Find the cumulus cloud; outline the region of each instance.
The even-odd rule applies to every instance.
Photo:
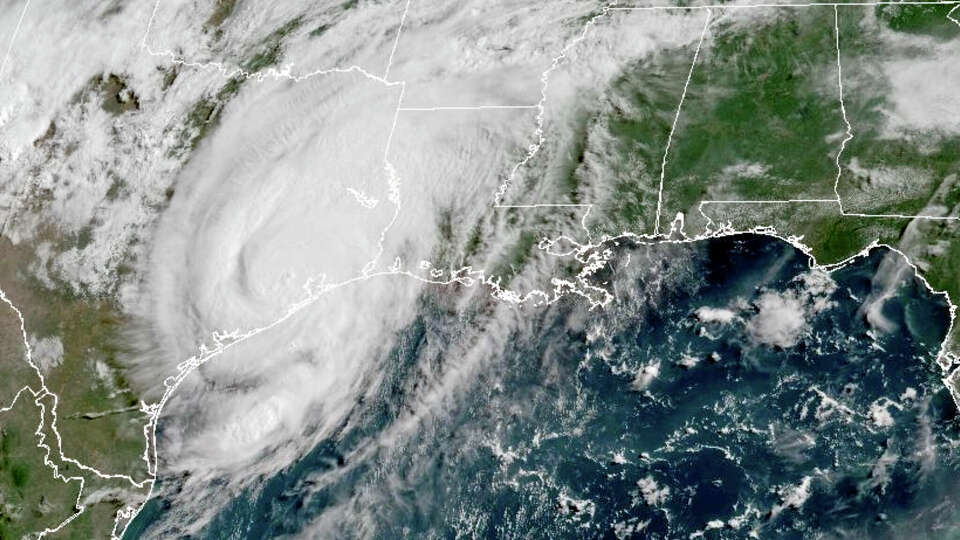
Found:
[[[649,475],[637,481],[637,489],[634,493],[635,505],[638,499],[653,507],[658,507],[664,503],[670,495],[670,488],[667,486],[660,486],[653,477]]]
[[[953,50],[937,50],[934,56],[889,61],[882,65],[892,90],[888,93],[893,103],[891,110],[887,111],[888,129],[895,132],[912,132],[921,130],[929,132],[943,132],[948,135],[960,132],[960,110],[953,104],[956,96],[949,90],[960,86],[960,65],[950,59],[957,53]]]
[[[762,344],[788,348],[797,344],[807,327],[806,312],[803,305],[799,299],[791,295],[784,295],[772,292],[766,292],[754,303],[758,313],[748,322],[747,329],[752,339]]]
[[[215,330],[249,329],[272,323],[304,296],[304,283],[336,283],[395,264],[415,270],[418,259],[429,257],[438,241],[437,218],[441,211],[454,211],[458,220],[480,219],[497,184],[529,142],[534,116],[525,112],[401,111],[394,120],[401,88],[355,72],[322,75],[303,81],[270,80],[245,86],[239,96],[224,109],[218,130],[209,136],[177,178],[179,188],[156,233],[144,312],[150,326],[147,342],[156,343],[163,357],[136,367],[143,380],[155,380],[187,356]],[[377,356],[415,311],[422,285],[400,278],[352,285],[207,365],[184,386],[182,408],[172,407],[166,432],[179,442],[170,444],[170,462],[186,467],[230,469],[255,458],[277,441],[291,440],[307,411],[320,410],[324,425],[337,419],[362,389],[355,385],[376,373]],[[528,93],[524,104],[537,102],[542,70],[581,27],[584,6],[520,7],[539,10],[528,24],[498,26],[497,19],[477,19],[478,41],[444,41],[437,56],[437,36],[464,35],[462,21],[473,20],[485,7],[454,3],[428,11],[413,5],[391,74],[407,81],[404,104],[411,107],[478,104],[491,83],[502,99],[504,88]],[[697,38],[702,22],[700,17],[622,14],[605,21],[605,31],[584,42],[552,79],[549,118],[558,118],[579,89],[610,77],[624,59]],[[331,47],[367,69],[377,53],[387,58],[392,42],[377,41],[379,49]],[[417,400],[429,405],[467,371],[451,369]],[[184,40],[158,32],[149,34],[150,46],[159,50]],[[184,19],[182,5],[163,6],[157,24]],[[206,59],[213,53],[202,46],[184,44],[184,54]],[[316,61],[318,54],[294,43],[289,54]],[[579,23],[546,27],[532,22],[545,17]],[[514,231],[493,229],[491,243],[513,238]],[[203,403],[204,413],[188,421],[177,418]],[[639,382],[645,386],[656,376],[656,365]],[[517,68],[525,68],[526,83],[516,83]],[[637,25],[652,31],[635,40]],[[244,10],[243,21],[257,18]],[[237,45],[227,39],[226,52]]]
[[[658,360],[640,367],[637,371],[631,384],[631,387],[636,391],[641,391],[648,388],[660,374],[661,362]]]
[[[51,336],[38,339],[36,338],[31,338],[32,359],[37,363],[39,368],[45,373],[58,366],[62,363],[64,351],[62,341],[57,336]]]
[[[786,291],[765,291],[752,303],[756,312],[749,320],[746,327],[747,333],[754,342],[763,345],[787,348],[797,345],[809,331],[809,318],[834,306],[835,302],[830,298],[836,289],[836,284],[827,273],[817,270],[812,270],[794,277]]]
[[[771,517],[775,517],[787,509],[798,509],[802,507],[809,498],[812,493],[812,487],[813,477],[809,476],[804,476],[798,484],[780,486],[777,491],[780,501],[779,503],[774,505],[770,512]]]
[[[219,128],[197,149],[177,178],[178,190],[158,226],[149,265],[142,311],[144,348],[157,351],[138,360],[132,371],[144,385],[157,384],[215,330],[249,330],[283,322],[238,344],[188,376],[165,409],[158,443],[164,474],[180,479],[167,495],[178,500],[204,495],[210,503],[157,526],[156,533],[198,531],[231,496],[293,461],[339,427],[358,401],[377,389],[396,336],[415,318],[425,288],[422,282],[400,275],[364,278],[365,272],[397,267],[431,276],[432,266],[416,264],[430,257],[438,242],[437,221],[441,211],[455,211],[456,219],[469,222],[487,210],[495,185],[528,138],[533,115],[508,113],[405,111],[395,117],[401,88],[354,71],[324,75],[295,83],[274,79],[244,86],[237,98],[223,109]],[[424,373],[425,383],[408,399],[412,417],[395,422],[379,436],[379,444],[389,445],[418,423],[415,415],[441,404],[505,336],[500,327],[513,328],[517,317],[506,304],[492,306],[482,339],[466,340],[467,349],[446,363],[443,373]],[[283,316],[307,295],[306,284],[314,288],[344,283],[292,317]],[[398,58],[397,76],[438,59],[402,54]],[[418,51],[418,15],[414,14],[402,51]],[[223,487],[215,495],[205,491],[212,481]],[[416,88],[410,84],[411,95],[429,96]],[[439,96],[460,99],[462,93]]]
[[[467,112],[397,111],[403,91],[409,106],[536,103],[541,97],[542,75],[596,7],[589,3],[446,2],[426,8],[415,1],[395,57],[392,49],[404,2],[362,3],[347,15],[324,5],[241,3],[216,40],[203,28],[209,14],[188,1],[155,2],[143,0],[107,14],[102,2],[81,1],[71,10],[30,11],[20,35],[70,36],[56,48],[41,40],[19,39],[0,82],[0,202],[6,204],[34,188],[54,194],[44,215],[4,219],[4,233],[22,240],[46,218],[73,232],[90,225],[90,242],[50,257],[50,269],[79,288],[101,293],[113,286],[111,270],[124,261],[136,265],[137,276],[123,288],[123,307],[136,316],[140,326],[129,332],[143,353],[129,357],[131,378],[151,398],[164,391],[164,382],[217,331],[257,332],[187,376],[165,408],[159,430],[160,475],[184,479],[167,493],[176,503],[205,497],[206,505],[182,504],[178,523],[159,525],[165,532],[194,533],[234,494],[291,463],[342,423],[357,402],[378,388],[385,359],[397,336],[416,316],[425,288],[421,282],[396,275],[366,278],[367,270],[412,269],[439,249],[438,214],[449,211],[464,230],[483,219],[496,223],[483,231],[492,261],[516,238],[512,223],[489,216],[492,191],[535,139],[536,111]],[[704,13],[617,12],[602,19],[552,72],[543,118],[552,149],[562,154],[571,109],[591,89],[602,86],[628,62],[697,40]],[[483,335],[467,342],[442,373],[429,373],[409,405],[417,413],[444,401],[524,318],[500,304],[489,308]],[[293,21],[302,23],[279,48],[282,58],[266,76],[243,80],[236,97],[218,107],[203,141],[184,151],[184,124],[237,73],[233,69],[277,28]],[[77,90],[95,86],[111,72],[120,73],[141,108],[118,119],[100,107],[99,96]],[[63,350],[55,341],[38,340],[35,347],[41,361],[54,366]],[[56,159],[72,177],[61,185],[54,173],[26,179],[23,170],[49,170],[47,159]],[[635,387],[644,389],[659,375],[659,361],[636,375]],[[415,416],[388,429],[379,443],[387,444],[417,422]],[[342,284],[291,316],[291,309],[320,288]],[[34,144],[56,122],[57,151]],[[670,491],[653,485],[643,498],[661,502]],[[550,199],[549,183],[537,183],[532,196]],[[16,21],[17,9],[0,14],[4,30]],[[407,81],[403,86],[380,78],[393,57],[392,79]],[[296,76],[331,67],[346,68],[295,81]],[[530,163],[527,173],[538,179],[544,163]],[[539,271],[554,263],[536,259],[527,265]],[[558,228],[581,225],[564,215]],[[111,195],[115,175],[127,181]],[[710,316],[722,322],[728,315],[718,308]],[[172,72],[176,80],[164,89],[163,79]],[[584,186],[583,199],[597,198]]]
[[[738,318],[734,311],[726,308],[719,308],[704,306],[699,308],[695,311],[695,315],[699,321],[710,323],[711,322],[724,324],[728,324]]]

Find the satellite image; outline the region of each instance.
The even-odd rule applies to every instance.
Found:
[[[643,0],[0,0],[0,539],[488,539],[960,539],[960,1]]]

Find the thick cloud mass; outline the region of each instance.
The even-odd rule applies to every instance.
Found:
[[[601,20],[604,31],[584,35],[583,17],[595,15],[589,3],[428,5],[413,2],[395,52],[393,39],[403,11],[379,5],[344,14],[314,45],[298,33],[287,43],[285,62],[262,79],[248,79],[176,178],[176,193],[157,227],[143,294],[144,344],[152,351],[136,361],[133,374],[151,389],[216,332],[270,328],[238,344],[187,376],[165,408],[158,433],[162,493],[174,500],[212,496],[210,504],[156,525],[156,531],[197,531],[235,494],[255,484],[257,474],[268,475],[288,465],[341,425],[364,396],[377,392],[398,332],[415,318],[427,279],[447,279],[470,249],[475,270],[503,268],[515,243],[527,241],[516,218],[547,224],[550,232],[581,237],[580,214],[536,209],[518,216],[492,209],[493,194],[541,134],[547,136],[541,154],[546,163],[562,152],[575,110],[567,106],[615,75],[624,59],[691,42],[699,37],[703,16],[620,13]],[[409,400],[412,417],[386,431],[378,444],[390,444],[417,423],[416,417],[452,396],[491,347],[501,347],[512,308],[494,306],[481,336],[465,331],[462,357],[438,373],[424,365],[421,384]],[[172,59],[217,60],[215,52],[159,30],[177,24],[203,33],[180,6],[161,5],[146,43],[154,54]],[[556,261],[540,256],[519,268],[510,285],[520,297],[532,288],[551,290]],[[537,180],[543,163],[530,163],[521,172],[535,189],[507,195],[520,204],[532,197],[552,201],[555,183]],[[535,109],[430,111],[433,106],[534,105],[546,95],[550,103],[539,120]],[[251,27],[249,36],[239,36],[235,23],[226,30],[222,50],[242,54],[244,39],[255,44],[265,33]],[[285,21],[290,17],[248,5],[236,13],[240,20]],[[289,317],[284,316],[319,286],[344,284]],[[344,27],[368,28],[360,20],[383,30],[377,36],[341,35]],[[472,293],[451,286],[452,304],[473,305]],[[547,95],[543,75],[562,51],[570,60],[555,65]],[[412,275],[363,276],[396,268]],[[219,63],[210,73],[231,74],[229,63]],[[209,494],[211,482],[224,488]],[[387,58],[395,58],[386,78]]]
[[[397,211],[390,199],[384,154],[400,90],[358,73],[323,76],[296,83],[284,80],[256,83],[225,109],[223,121],[214,135],[198,149],[177,180],[178,191],[159,225],[148,278],[150,337],[160,352],[136,368],[144,381],[153,381],[190,355],[216,331],[249,331],[273,324],[320,286],[340,283],[357,277],[378,255],[380,238]],[[166,409],[158,446],[164,471],[193,473],[183,488],[187,494],[205,492],[215,478],[225,479],[228,486],[243,486],[254,470],[269,472],[290,462],[339,421],[358,396],[375,384],[376,357],[393,331],[411,316],[420,282],[393,276],[373,279],[326,294],[319,302],[233,348],[188,377]],[[192,516],[198,527],[204,521]]]
[[[486,392],[491,360],[520,338],[540,335],[535,322],[548,298],[585,302],[564,331],[579,333],[604,296],[640,313],[661,308],[669,275],[642,242],[632,253],[634,266],[652,264],[643,287],[615,282],[632,261],[613,258],[621,243],[592,244],[602,233],[649,232],[646,220],[612,208],[642,206],[662,197],[664,171],[650,170],[632,154],[649,151],[660,164],[660,141],[635,140],[623,147],[609,128],[621,120],[677,122],[680,87],[695,52],[708,59],[718,31],[775,16],[769,10],[608,10],[591,0],[385,0],[300,2],[163,0],[42,2],[12,0],[0,13],[0,82],[0,208],[0,232],[13,242],[37,248],[28,272],[46,287],[115,301],[126,322],[128,376],[151,419],[160,418],[155,442],[147,428],[147,469],[161,478],[157,493],[179,510],[152,524],[154,537],[200,533],[231,506],[345,433],[359,433],[347,456],[334,456],[338,473],[310,475],[313,491],[352,473],[346,462],[377,462],[380,451],[431,436],[436,412],[470,392]],[[831,308],[836,285],[827,273],[810,270],[781,288],[761,284],[755,295],[710,300],[691,309],[704,339],[739,329],[754,353],[795,352],[820,344],[812,325]],[[911,94],[944,102],[948,85],[917,87],[916,80],[937,71],[933,61],[882,64],[892,98],[884,128],[899,135],[937,123]],[[675,358],[650,357],[640,367],[615,367],[630,380],[630,393],[650,393],[676,372],[727,361],[726,352],[695,356],[686,352]],[[874,331],[898,328],[883,306],[892,304],[906,270],[892,259],[880,267],[861,313]],[[69,345],[46,337],[32,344],[44,371],[68,362]],[[637,498],[654,507],[681,490],[644,475]],[[661,184],[638,185],[636,202],[617,185],[661,172]],[[745,161],[723,175],[765,173],[766,164]],[[504,463],[520,459],[512,450],[484,439]],[[940,111],[944,134],[955,134],[956,114]],[[710,87],[687,98],[710,99],[730,89]],[[938,60],[953,54],[955,43],[932,46]],[[363,417],[373,402],[389,404],[378,418]],[[546,361],[547,386],[566,383]],[[888,422],[888,407],[879,404],[872,413],[879,424]],[[403,477],[386,492],[401,501]],[[950,65],[940,79],[956,82],[958,71]],[[603,340],[597,325],[586,330],[591,341]],[[585,501],[564,494],[564,509]],[[643,101],[656,96],[652,117]],[[791,438],[783,453],[796,452]]]
[[[216,331],[268,329],[236,345],[188,376],[166,406],[158,432],[159,467],[174,500],[204,497],[209,504],[180,513],[172,522],[157,524],[157,531],[191,532],[204,527],[209,516],[260,475],[268,475],[289,464],[336,428],[360,399],[377,390],[394,336],[415,316],[423,282],[406,275],[363,277],[394,266],[425,278],[433,277],[419,262],[430,258],[439,240],[438,215],[456,210],[458,229],[490,212],[491,193],[529,135],[532,114],[468,111],[437,115],[428,111],[396,112],[406,86],[383,79],[375,58],[387,59],[394,41],[384,36],[357,49],[327,44],[341,70],[292,79],[283,75],[245,81],[240,94],[223,109],[219,123],[197,148],[176,179],[176,193],[157,227],[143,294],[144,348],[151,351],[135,361],[132,372],[145,386],[154,388]],[[327,59],[294,41],[289,50],[298,74]],[[436,400],[460,377],[453,371],[417,399],[423,404]],[[154,32],[150,48],[163,51],[178,39]],[[289,311],[313,293],[315,301],[288,318]],[[417,14],[411,14],[412,36],[416,36]],[[176,12],[165,5],[159,19]],[[316,297],[323,286],[339,287]],[[211,493],[212,482],[223,488]],[[453,102],[467,96],[451,94]],[[540,50],[532,60],[548,55]]]
[[[358,75],[341,75],[299,83],[269,82],[254,86],[251,93],[230,105],[219,133],[198,153],[178,180],[182,190],[163,219],[154,256],[153,295],[157,302],[155,316],[170,337],[194,345],[212,330],[255,327],[276,320],[286,308],[304,296],[303,286],[310,278],[338,282],[357,275],[376,254],[378,238],[395,211],[386,199],[387,177],[382,159],[398,91]],[[381,202],[366,209],[350,193],[351,188]]]

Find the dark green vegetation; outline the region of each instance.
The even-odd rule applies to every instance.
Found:
[[[309,36],[313,38],[319,37],[325,34],[331,27],[330,23],[321,23],[312,30],[310,31]]]
[[[881,214],[930,215],[927,206],[933,203],[952,208],[960,201],[960,187],[956,186],[955,175],[960,173],[960,136],[939,133],[911,133],[893,134],[886,126],[889,112],[896,109],[894,94],[898,91],[884,75],[897,69],[888,67],[885,63],[914,53],[907,47],[883,41],[879,30],[841,36],[841,44],[847,114],[856,136],[847,144],[842,160],[843,170],[838,187],[847,212]],[[841,20],[860,25],[865,23],[866,11],[861,9],[845,9],[840,12]],[[918,8],[923,11],[937,7],[916,6],[888,6],[898,8]],[[921,54],[908,62],[931,62]],[[934,86],[948,82],[932,80],[927,83]],[[950,23],[957,32],[960,38],[960,28]]]
[[[711,47],[705,51],[694,71],[674,137],[666,173],[663,216],[671,217],[677,212],[687,213],[701,199],[768,200],[832,198],[836,170],[834,160],[846,127],[841,116],[835,63],[836,59],[831,8],[778,11],[762,28],[746,27],[736,23],[716,28]],[[852,25],[840,32],[856,32]]]
[[[844,47],[846,35],[841,37],[841,44],[847,112],[855,132],[843,155],[843,173],[840,179],[839,188],[846,212],[935,216],[957,215],[960,210],[960,137],[954,132],[915,132],[892,133],[885,128],[887,112],[895,109],[896,89],[881,75],[886,61],[929,62],[933,60],[909,46],[880,40],[878,31],[861,33],[856,39],[867,44],[861,49]],[[948,293],[954,304],[960,304],[960,279],[957,274],[960,264],[960,226],[957,222],[879,218],[847,218],[843,220],[867,221],[885,229],[880,234],[909,255],[934,287]],[[960,27],[945,18],[952,6],[877,6],[879,20],[895,30],[913,33],[926,33],[945,38],[960,39]],[[867,9],[845,9],[840,11],[841,19],[864,25]],[[955,351],[960,347],[960,332],[955,330],[952,340]],[[950,83],[933,79],[924,83],[935,86]],[[934,77],[940,71],[933,68]]]
[[[574,204],[581,204],[581,195],[579,191],[581,179],[579,169],[584,166],[587,149],[586,143],[588,130],[593,124],[592,120],[585,114],[577,114],[571,130],[573,137],[569,148],[560,158],[560,162],[557,167],[557,175],[560,181],[559,189],[568,196],[570,202]]]
[[[914,5],[882,5],[875,8],[877,17],[893,30],[907,33],[928,35],[943,39],[950,39],[960,37],[960,27],[947,17],[956,6],[954,5],[944,4]],[[960,19],[960,9],[952,13],[954,18]]]
[[[936,258],[936,263],[926,272],[926,276],[935,287],[948,293],[955,304],[960,304],[960,280],[957,276],[957,269],[960,269],[960,235],[954,230],[949,236],[946,251]],[[955,337],[960,338],[960,334]]]
[[[835,200],[836,159],[847,130],[841,110],[833,8],[773,9],[745,23],[741,17],[720,18],[711,29],[693,74],[672,143],[664,182],[661,232],[679,211],[684,214],[687,234],[703,234],[709,223],[698,211],[702,200],[755,200],[822,199],[828,202],[779,204],[708,204],[702,208],[714,227],[728,224],[739,230],[770,226],[782,235],[802,236],[821,264],[839,262],[878,240],[904,250],[935,288],[948,292],[954,304],[960,304],[960,230],[955,222],[843,215]],[[854,136],[840,157],[841,177],[838,186],[846,213],[922,215],[957,215],[960,206],[960,136],[949,132],[895,134],[887,126],[895,105],[886,62],[928,61],[931,51],[893,41],[899,35],[878,27],[870,28],[871,21],[905,34],[960,39],[960,28],[945,16],[953,6],[918,6],[840,7],[838,23],[846,110]],[[693,53],[690,47],[639,60],[617,78],[598,107],[595,128],[585,132],[586,162],[574,170],[579,182],[611,182],[614,188],[591,221],[600,232],[652,232],[652,213],[656,203],[656,182],[668,133]],[[952,337],[955,351],[960,345],[960,330]],[[867,17],[876,8],[877,20]]]
[[[487,277],[497,280],[504,289],[542,252],[537,246],[541,239],[554,237],[570,232],[559,229],[561,221],[577,219],[575,213],[556,213],[551,209],[539,211],[535,209],[502,209],[488,218],[472,224],[457,220],[455,211],[450,210],[442,211],[437,225],[440,241],[430,258],[436,267],[455,269],[471,266],[476,269],[487,269]],[[492,234],[488,231],[498,228],[498,220],[506,220],[509,231],[502,235],[503,242],[492,245],[485,242],[485,238],[502,236]]]
[[[40,421],[41,409],[33,403],[31,394],[23,394],[12,410],[0,414],[0,539],[16,539],[43,529],[55,527],[73,513],[76,497],[80,488],[80,482],[66,483],[53,477],[52,469],[44,465],[41,450],[35,446],[40,442],[35,432]]]
[[[693,46],[661,55],[651,62],[641,62],[615,81],[612,87],[608,117],[603,121],[614,144],[612,152],[624,158],[606,161],[614,179],[614,194],[607,209],[616,225],[614,230],[637,229],[652,232],[656,214],[662,158],[694,53]]]
[[[165,69],[158,68],[163,74],[163,78],[161,82],[161,90],[166,90],[172,86],[176,80],[179,75],[179,65],[174,65]]]
[[[172,150],[175,155],[183,155],[195,149],[204,138],[217,127],[223,107],[238,93],[244,79],[238,76],[230,79],[214,95],[201,98],[194,106],[188,114],[185,124],[185,128],[182,134],[183,142]]]
[[[738,230],[747,230],[759,226],[772,227],[781,235],[802,235],[804,244],[809,246],[820,264],[830,264],[839,262],[857,253],[874,241],[897,246],[903,229],[908,225],[908,220],[868,218],[841,215],[839,206],[834,203],[821,203],[798,203],[761,205],[713,204],[704,206],[704,214],[714,221],[714,225],[731,225]]]
[[[232,76],[216,93],[205,96],[196,102],[186,118],[184,129],[181,135],[182,142],[172,150],[173,155],[183,156],[196,149],[197,145],[219,125],[220,116],[225,105],[236,96],[246,79],[267,68],[276,65],[283,53],[283,40],[301,25],[303,19],[295,18],[272,32],[252,49],[246,61],[241,64],[243,72]],[[176,76],[174,71],[170,83],[171,85]]]
[[[554,199],[570,203],[597,202],[583,200],[583,190],[590,182],[598,181],[611,185],[612,195],[603,202],[602,217],[595,225],[603,232],[615,234],[626,230],[652,232],[657,203],[661,161],[694,51],[693,46],[637,60],[612,82],[610,89],[598,99],[594,110],[577,111],[567,129],[572,136],[555,156],[547,178],[535,178],[532,182],[550,184]]]
[[[43,135],[37,139],[33,143],[35,147],[42,147],[51,143],[55,138],[57,133],[57,129],[55,121],[51,121],[51,122],[47,129]]]
[[[57,425],[65,455],[104,472],[129,475],[140,481],[147,476],[142,459],[144,444],[142,429],[145,419],[137,408],[139,401],[122,374],[118,357],[121,352],[119,330],[123,323],[118,309],[111,301],[74,294],[66,284],[50,290],[30,275],[36,245],[24,243],[15,246],[0,237],[0,285],[23,314],[28,334],[33,340],[56,339],[62,343],[63,353],[60,365],[49,368],[44,374],[48,389],[59,396]],[[83,475],[87,482],[86,494],[107,488],[114,494],[87,508],[88,512],[103,515],[93,521],[85,514],[69,525],[68,534],[78,538],[107,537],[113,524],[111,515],[137,491],[124,480],[103,481],[68,464],[58,463],[64,475]],[[0,352],[0,371],[17,376],[3,381],[1,403],[8,404],[17,388],[27,384],[38,391],[41,383],[35,373],[24,368],[26,361],[19,332],[19,322],[4,304],[0,317],[0,331],[5,342]],[[54,498],[56,485],[63,489],[64,483],[54,480],[49,469],[31,464],[13,476],[0,476],[0,492],[16,487],[17,479],[24,480],[29,488],[41,490],[49,508],[42,514],[26,514],[20,525],[25,530],[44,528],[47,515],[57,515],[61,521],[72,512],[73,500],[66,504]],[[16,409],[0,415],[0,425],[11,423],[29,425],[31,434],[40,422],[39,413],[31,406]],[[58,245],[76,242],[48,230],[43,238]],[[44,422],[47,443],[55,440],[49,413]],[[68,486],[74,498],[80,484],[71,482]],[[42,399],[48,410],[53,406],[52,397]],[[32,398],[25,393],[22,402],[30,406]],[[31,449],[24,453],[40,457],[37,450]]]
[[[276,65],[282,56],[284,39],[302,25],[303,19],[298,17],[289,21],[282,26],[273,31],[256,46],[250,58],[243,64],[243,68],[249,75],[260,71],[268,67]]]
[[[540,235],[530,230],[524,230],[518,237],[509,247],[503,257],[499,265],[494,268],[492,275],[501,277],[507,282],[519,272],[527,263],[532,255],[535,246],[540,238]]]
[[[313,23],[317,25],[308,34],[310,38],[317,38],[323,36],[329,30],[335,26],[343,16],[347,15],[351,11],[359,6],[359,0],[347,0],[338,6],[327,11],[319,23]]]
[[[109,201],[114,201],[127,193],[127,183],[121,178],[114,176],[113,180],[105,195],[106,199]]]
[[[884,75],[884,63],[902,58],[924,60],[922,52],[880,41],[880,28],[864,32],[866,10],[862,8],[840,8],[840,40],[844,82],[844,102],[854,135],[841,156],[842,173],[838,187],[846,213],[889,215],[956,215],[960,198],[960,137],[938,133],[893,133],[886,127],[888,112],[894,109],[893,88]],[[947,292],[955,304],[960,304],[960,281],[956,273],[960,265],[960,230],[955,222],[889,217],[843,216],[832,204],[794,205],[787,206],[709,205],[707,212],[716,221],[730,220],[740,229],[764,224],[774,226],[781,234],[802,235],[822,264],[836,262],[856,253],[874,241],[890,244],[905,252],[935,288]],[[902,31],[938,27],[930,13],[946,15],[936,6],[918,6],[917,10],[903,10],[897,22],[881,17],[888,25]],[[955,351],[960,344],[960,333],[955,331],[951,338]],[[756,118],[765,122],[768,117],[760,115]],[[832,59],[824,58],[826,66]]]
[[[935,143],[931,141],[911,141],[904,139],[886,140],[867,128],[852,141],[848,148],[850,159],[856,159],[857,171],[848,166],[844,167],[839,186],[841,196],[845,203],[844,207],[846,212],[879,214],[930,215],[926,207],[937,199],[937,192],[944,191],[943,201],[949,208],[957,204],[960,194],[954,178],[960,168],[960,138],[951,138]],[[851,160],[844,160],[847,165]]]
[[[688,232],[705,226],[695,209],[703,199],[739,200],[833,199],[835,158],[846,129],[840,111],[832,8],[819,9],[771,10],[762,24],[722,20],[712,27],[693,73],[672,141],[664,178],[661,230],[668,227],[677,211],[685,214]],[[601,107],[597,124],[604,127],[613,143],[597,139],[588,142],[587,160],[596,171],[580,166],[578,176],[613,178],[613,192],[605,204],[601,228],[606,232],[632,231],[653,232],[662,159],[674,117],[694,55],[695,39],[692,45],[639,60],[616,79]],[[857,35],[856,21],[841,21],[841,35]]]

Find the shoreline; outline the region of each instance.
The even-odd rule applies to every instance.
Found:
[[[949,323],[935,359],[943,374],[941,380],[948,390],[955,404],[960,408],[960,391],[954,388],[955,378],[960,377],[960,370],[954,368],[958,360],[956,353],[949,350],[951,337],[956,325],[958,306],[952,302],[947,292],[935,289],[905,253],[893,246],[875,240],[857,252],[835,263],[823,264],[818,262],[811,247],[803,243],[801,237],[783,235],[771,227],[760,226],[742,231],[726,226],[691,237],[682,232],[682,220],[673,221],[669,232],[664,234],[640,234],[625,232],[615,236],[604,235],[597,241],[583,244],[565,236],[540,241],[539,249],[555,257],[572,256],[585,267],[577,277],[577,283],[566,282],[567,288],[556,287],[552,295],[538,289],[522,294],[501,288],[499,280],[469,266],[451,271],[449,280],[426,278],[395,266],[383,271],[367,272],[335,284],[304,284],[310,294],[304,299],[293,304],[281,317],[269,324],[247,331],[216,332],[212,333],[213,348],[200,344],[198,354],[178,364],[178,373],[164,379],[165,392],[158,402],[150,405],[142,404],[141,411],[150,417],[143,429],[146,441],[144,456],[150,477],[150,488],[142,504],[135,508],[128,507],[118,511],[115,517],[112,538],[122,540],[130,526],[153,498],[159,460],[156,443],[156,429],[164,407],[185,379],[196,369],[219,356],[234,346],[277,326],[313,304],[329,292],[377,277],[402,276],[419,281],[425,285],[441,286],[459,284],[469,287],[487,285],[495,299],[521,305],[537,298],[534,307],[547,306],[572,294],[580,295],[592,303],[591,309],[608,305],[613,299],[605,290],[590,283],[589,279],[608,259],[595,256],[605,245],[622,240],[632,240],[641,245],[687,244],[724,237],[757,235],[783,241],[807,256],[809,267],[831,274],[870,254],[874,249],[883,248],[898,254],[913,271],[913,277],[923,283],[928,292],[945,300],[949,311]],[[550,248],[561,239],[577,247],[565,253],[551,253]],[[606,293],[604,301],[595,301],[588,294],[599,289]],[[671,238],[677,234],[681,235],[679,239]],[[676,226],[679,221],[681,225],[680,231]]]

